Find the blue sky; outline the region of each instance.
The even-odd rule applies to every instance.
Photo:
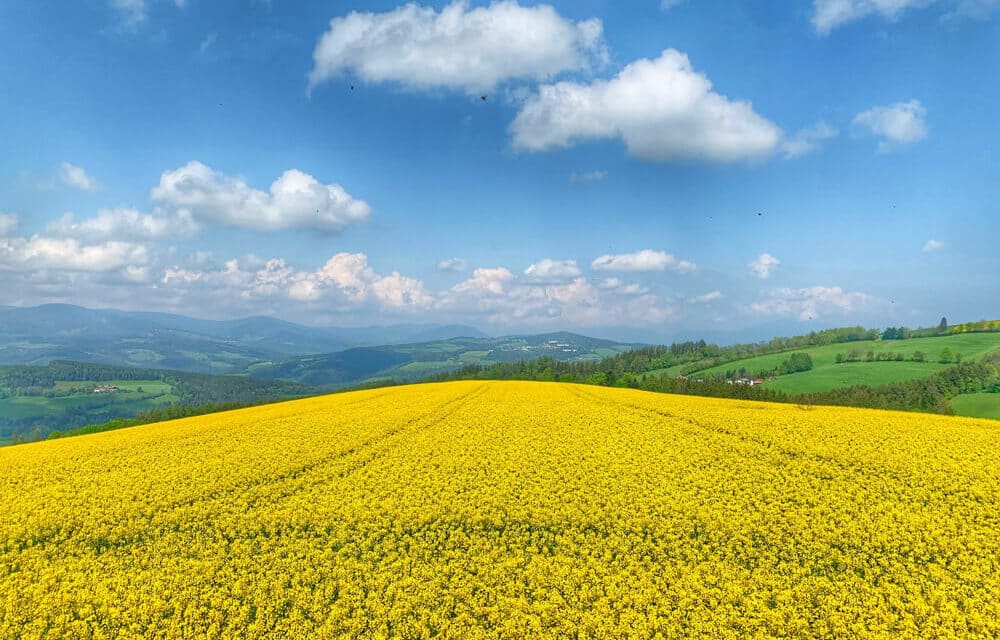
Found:
[[[162,310],[212,318],[265,314],[313,324],[357,325],[396,322],[466,322],[490,332],[567,329],[620,338],[663,340],[696,335],[757,338],[846,324],[917,325],[1000,316],[998,181],[1000,36],[994,0],[883,0],[614,2],[318,3],[253,0],[89,0],[78,2],[6,3],[0,10],[4,97],[0,104],[0,304],[74,303],[86,306]]]

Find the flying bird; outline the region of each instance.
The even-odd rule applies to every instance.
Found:
[[[486,101],[487,100],[487,96],[485,95],[480,96],[480,98],[482,101]]]

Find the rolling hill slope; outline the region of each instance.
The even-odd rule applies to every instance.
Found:
[[[947,348],[954,354],[961,354],[964,359],[973,360],[1000,349],[1000,333],[970,333],[964,334],[902,340],[859,341],[800,348],[795,350],[739,360],[708,368],[698,369],[690,374],[694,376],[710,376],[744,368],[752,374],[776,368],[793,353],[807,353],[813,359],[813,370],[782,376],[765,384],[769,387],[791,394],[826,391],[840,387],[863,384],[872,386],[927,377],[951,365],[938,362],[941,352]],[[863,357],[868,351],[901,353],[907,358],[903,361],[886,361],[864,362]],[[849,354],[853,349],[862,353],[862,361],[837,364],[836,354]],[[927,362],[914,362],[911,357],[915,351],[924,351]]]
[[[9,568],[0,584],[0,637],[115,637],[124,628],[137,637],[315,638],[320,637],[733,637],[997,637],[1000,633],[997,514],[1000,509],[1000,430],[994,422],[891,412],[727,401],[563,384],[462,382],[347,393],[0,450],[0,566]]]

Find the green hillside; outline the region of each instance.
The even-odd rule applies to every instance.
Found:
[[[309,395],[318,391],[304,385],[275,380],[260,380],[237,376],[221,376],[165,370],[119,367],[89,363],[55,361],[44,366],[0,366],[0,445],[19,439],[39,439],[53,430],[65,430],[119,418],[129,418],[138,414],[169,406],[197,406],[216,403],[252,403],[272,399]]]
[[[951,403],[956,415],[983,418],[988,418],[1000,420],[1000,393],[976,393],[972,394],[965,394],[957,396],[951,400]]]
[[[937,361],[943,350],[948,348],[954,356],[960,354],[964,361],[974,359],[1000,349],[1000,333],[969,333],[964,334],[897,340],[867,340],[808,347],[744,359],[692,372],[692,376],[724,375],[728,371],[745,369],[753,375],[776,368],[794,352],[808,353],[812,359],[814,368],[810,371],[781,376],[764,384],[770,388],[792,394],[828,391],[836,388],[861,384],[872,386],[927,377],[950,366]],[[891,352],[905,356],[905,361],[863,361],[868,351],[875,354]],[[855,350],[861,351],[861,362],[836,363],[837,353],[846,355]],[[926,362],[912,362],[913,353],[920,350],[926,354]]]

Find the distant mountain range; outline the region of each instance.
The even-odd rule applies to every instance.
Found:
[[[253,364],[245,371],[251,376],[291,381],[322,387],[335,387],[384,379],[411,380],[425,377],[430,374],[456,369],[469,364],[487,365],[496,363],[535,359],[544,356],[566,361],[595,361],[617,354],[637,346],[565,332],[498,337],[462,337],[420,343],[356,348],[328,354],[309,355]]]
[[[0,307],[0,364],[44,364],[53,360],[69,360],[170,369],[204,373],[240,373],[256,362],[280,360],[295,356],[340,351],[354,347],[437,341],[457,337],[482,338],[486,335],[474,327],[459,325],[407,324],[353,328],[331,328],[311,327],[266,317],[221,321],[199,319],[173,314],[83,308],[74,305],[51,304],[34,307]]]
[[[0,307],[0,445],[17,439],[15,434],[33,433],[41,437],[53,429],[70,429],[176,404],[190,406],[223,402],[250,402],[310,394],[384,380],[408,381],[471,364],[486,365],[548,356],[560,360],[599,360],[635,346],[568,333],[490,337],[471,327],[460,325],[399,325],[358,328],[315,328],[263,317],[226,321],[211,321],[170,314],[87,309],[70,305],[45,305],[31,308]],[[98,393],[103,384],[114,392]]]
[[[39,365],[61,360],[217,374],[232,374],[291,381],[322,387],[340,387],[386,378],[409,380],[471,364],[487,364],[531,359],[545,355],[561,360],[597,360],[630,349],[633,345],[564,332],[491,338],[473,327],[462,325],[405,324],[356,328],[310,327],[264,316],[222,321],[198,319],[174,314],[84,308],[75,305],[51,304],[34,307],[0,307],[0,365]]]

